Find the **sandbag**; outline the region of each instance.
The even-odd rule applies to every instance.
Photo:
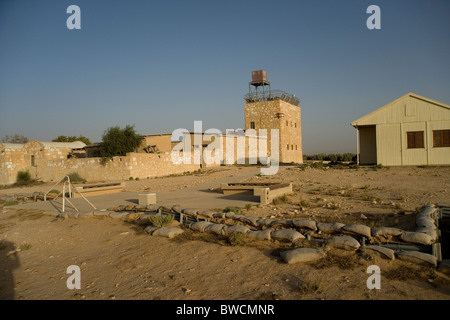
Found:
[[[336,222],[332,222],[334,223],[317,223],[317,228],[321,231],[325,233],[331,234],[335,233],[339,233],[341,232],[341,228],[345,226],[345,224]]]
[[[283,241],[287,241],[294,242],[299,239],[304,239],[305,237],[300,233],[294,230],[290,229],[279,229],[281,230],[272,231],[271,234],[271,238],[275,240]]]
[[[341,230],[343,231],[343,233],[349,234],[353,234],[368,237],[366,238],[370,238],[371,236],[371,228],[367,226],[360,224],[354,224],[352,225],[347,225],[343,226]]]
[[[179,206],[181,205],[176,205],[172,207],[172,211],[173,211],[180,214],[184,212],[182,211],[186,208]]]
[[[428,245],[432,243],[433,241],[431,236],[427,234],[418,232],[410,232],[406,231],[401,235],[401,239],[406,242],[420,244],[424,245]]]
[[[185,208],[182,213],[188,215],[192,216],[196,216],[199,210],[198,209],[186,208]]]
[[[148,226],[143,230],[147,233],[151,235],[152,235],[152,233],[158,229],[159,229],[158,227],[151,225],[149,226]]]
[[[205,221],[198,221],[200,222],[195,222],[189,225],[189,228],[195,231],[204,232],[206,227],[211,226],[209,225],[213,224],[213,223]]]
[[[238,218],[236,214],[234,212],[230,211],[231,212],[227,212],[226,211],[225,216],[227,219],[233,219],[233,221],[236,217],[236,219]]]
[[[291,221],[295,227],[302,228],[306,228],[315,231],[317,230],[317,225],[315,221],[307,219],[295,219]]]
[[[265,229],[267,230],[255,231],[251,230],[247,233],[247,237],[252,239],[267,240],[271,240],[271,230],[269,229]]]
[[[415,232],[422,233],[429,235],[431,237],[431,241],[434,242],[438,239],[438,232],[435,228],[421,227],[415,230],[417,231]]]
[[[257,227],[259,226],[258,221],[260,219],[253,217],[244,217],[242,222],[246,223],[247,224],[252,226]]]
[[[111,218],[118,219],[125,219],[128,214],[128,212],[114,212],[109,215]]]
[[[275,220],[272,220],[272,221],[269,226],[269,227],[273,228],[274,227],[279,227],[288,228],[293,226],[292,220],[288,219],[279,219]]]
[[[364,251],[369,251],[377,253],[377,254],[386,259],[393,260],[395,259],[395,251],[391,249],[380,246],[374,245],[368,245],[361,249]]]
[[[290,250],[281,252],[280,255],[285,262],[289,264],[302,263],[304,263],[318,260],[322,258],[323,256],[322,252],[319,250],[311,248],[297,248],[299,249]]]
[[[348,236],[334,236],[336,237],[329,238],[327,243],[329,247],[337,248],[347,250],[356,250],[360,248],[360,244],[357,240],[352,237]]]
[[[148,205],[145,206],[145,211],[153,212],[157,212],[160,208],[160,205],[152,204]]]
[[[268,219],[258,219],[257,222],[260,227],[270,227],[270,225],[271,225],[273,221],[274,220],[266,218]]]
[[[372,230],[371,232],[373,237],[382,236],[387,236],[385,237],[392,236],[400,236],[404,231],[400,229],[391,227],[379,227],[377,228],[372,228]]]
[[[217,212],[213,214],[213,218],[220,219],[224,219],[226,214],[227,213],[221,212]]]
[[[224,230],[225,225],[223,224],[215,223],[211,223],[211,224],[207,226],[204,228],[204,232],[208,232],[220,235],[222,235],[225,233]]]
[[[419,264],[427,264],[431,265],[434,267],[438,266],[437,265],[437,258],[433,255],[417,251],[402,251],[398,253],[397,254],[397,258],[401,260]]]
[[[209,211],[210,210],[206,211],[198,211],[197,215],[202,217],[209,218],[213,218],[213,215],[217,212],[213,211]]]
[[[419,227],[436,228],[435,220],[433,218],[429,217],[421,216],[423,217],[418,217],[416,220],[416,225]]]
[[[234,225],[232,226],[226,226],[228,227],[224,228],[224,231],[227,235],[232,233],[234,232],[246,234],[251,230],[247,227],[242,225]]]
[[[183,231],[181,228],[173,227],[163,227],[156,230],[151,234],[154,236],[161,236],[169,238],[172,238],[184,232]]]

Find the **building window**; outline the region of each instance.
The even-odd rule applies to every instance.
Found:
[[[33,167],[35,166],[35,156],[33,155],[31,155],[31,159],[30,160],[32,168]]]
[[[250,127],[251,129],[255,129],[255,122],[250,122]]]
[[[289,121],[287,120],[286,122],[286,126],[289,126]]]
[[[433,147],[450,147],[450,130],[433,130]]]
[[[422,131],[415,131],[411,132],[407,132],[407,148],[409,149],[420,148],[424,148],[424,132]]]
[[[295,124],[295,128],[297,128],[297,123],[295,121],[294,126]]]
[[[293,150],[293,145],[291,145],[291,150]]]
[[[295,146],[295,150],[298,150],[298,146],[296,144]]]
[[[289,144],[287,144],[287,150],[289,150]]]

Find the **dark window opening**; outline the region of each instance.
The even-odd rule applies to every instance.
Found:
[[[434,130],[433,133],[433,147],[450,147],[450,130]]]
[[[251,129],[255,129],[255,122],[250,122],[250,127]]]
[[[424,148],[424,132],[422,131],[416,131],[412,132],[407,132],[407,148],[409,149],[420,148]]]

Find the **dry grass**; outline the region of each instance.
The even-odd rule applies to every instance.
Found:
[[[326,269],[334,267],[337,267],[342,270],[352,270],[361,265],[358,257],[356,253],[341,254],[335,253],[339,250],[335,250],[335,252],[330,252],[323,258],[311,264],[311,265],[317,269]]]

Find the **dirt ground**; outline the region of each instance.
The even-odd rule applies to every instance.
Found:
[[[7,206],[0,210],[0,299],[138,299],[162,299],[166,300],[193,299],[261,300],[272,299],[291,300],[308,299],[362,299],[450,299],[450,282],[448,278],[431,268],[397,260],[389,261],[375,255],[334,250],[323,259],[313,263],[288,265],[280,257],[280,252],[294,245],[272,241],[246,241],[245,245],[233,246],[224,237],[187,231],[173,239],[146,235],[141,227],[129,222],[109,218],[59,219],[43,214],[38,210],[25,210],[15,206]],[[407,230],[414,230],[415,212],[423,205],[449,201],[450,183],[450,167],[434,167],[334,169],[282,167],[276,176],[255,176],[248,181],[274,181],[293,182],[294,193],[276,204],[261,206],[251,202],[241,212],[247,216],[281,218],[310,218],[320,222],[362,223],[371,226],[392,226]],[[207,169],[194,174],[126,182],[126,191],[150,190],[154,192],[174,191],[228,177],[255,168],[245,167],[222,167],[214,169]],[[68,290],[66,283],[69,276],[66,271],[72,264],[81,268],[81,289]],[[381,289],[369,290],[365,284],[370,275],[366,271],[371,264],[381,268]],[[49,184],[29,188],[0,190],[2,194],[48,190]]]

